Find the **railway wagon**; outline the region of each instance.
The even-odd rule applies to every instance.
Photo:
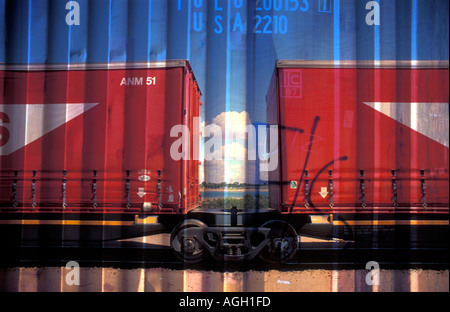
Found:
[[[199,205],[199,162],[191,156],[178,159],[171,156],[171,147],[179,139],[179,133],[171,134],[172,127],[187,127],[192,135],[181,138],[193,146],[196,138],[191,132],[200,114],[201,93],[189,63],[181,60],[163,62],[51,65],[0,65],[0,201],[0,239],[8,241],[43,240],[65,240],[88,241],[116,239],[143,235],[163,230],[168,226],[165,222],[171,222]]]
[[[292,232],[288,239],[279,233],[280,227],[288,224],[275,220],[277,216],[275,209],[237,211],[235,207],[218,207],[212,210],[199,208],[201,197],[199,190],[199,129],[201,93],[190,65],[187,61],[172,61],[141,63],[103,63],[56,65],[1,65],[0,70],[1,83],[0,122],[0,239],[3,243],[63,241],[75,241],[82,244],[95,241],[115,240],[164,232],[171,233],[171,246],[177,257],[187,262],[198,262],[211,255],[220,260],[237,260],[252,259],[261,252],[270,261],[291,256],[296,252],[297,234]],[[287,248],[269,248],[279,243],[288,244]]]
[[[379,63],[351,62],[347,63],[278,61],[267,95],[268,125],[278,125],[278,166],[269,173],[270,208],[238,209],[234,207],[199,208],[199,163],[194,154],[198,144],[196,130],[201,102],[201,94],[189,63],[184,60],[146,63],[25,66],[2,66],[1,138],[0,232],[2,240],[70,240],[83,241],[117,239],[171,231],[171,246],[177,257],[186,262],[199,262],[209,255],[224,261],[250,260],[258,255],[270,262],[284,262],[293,258],[298,249],[298,233],[343,238],[374,247],[389,245],[441,246],[447,243],[448,229],[448,62],[383,62]],[[178,132],[187,128],[187,135]]]
[[[291,220],[301,219],[301,232],[313,235],[321,235],[354,241],[357,246],[381,247],[409,246],[448,247],[449,199],[449,82],[448,61],[284,61],[278,61],[267,95],[268,123],[279,125],[279,165],[276,170],[269,172],[269,189],[270,205]]]

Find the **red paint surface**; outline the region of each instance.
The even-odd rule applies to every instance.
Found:
[[[334,210],[361,208],[362,201],[360,169],[364,171],[365,201],[368,207],[393,207],[392,175],[391,170],[396,169],[397,188],[399,209],[409,209],[421,206],[423,202],[420,170],[425,169],[427,207],[444,207],[448,213],[449,193],[449,148],[433,140],[368,106],[363,102],[439,102],[448,103],[449,95],[448,69],[410,69],[330,68],[277,68],[277,80],[272,79],[272,85],[268,95],[268,123],[280,125],[280,145],[278,170],[269,174],[271,206],[286,211],[310,212],[319,211],[330,211],[330,196],[322,197],[319,193],[324,186],[329,193],[329,181],[328,170],[332,170]],[[310,209],[306,209],[305,180],[308,180]],[[290,181],[300,182],[299,189],[291,188]],[[308,179],[303,172],[308,169]],[[313,131],[314,120],[318,123]]]
[[[188,66],[168,68],[52,71],[0,71],[0,76],[6,82],[0,85],[0,105],[19,104],[100,103],[91,109],[11,154],[0,156],[1,176],[0,200],[4,209],[12,206],[11,191],[15,170],[18,170],[18,201],[21,208],[28,209],[32,206],[32,171],[36,169],[36,201],[40,210],[61,209],[63,170],[67,170],[66,209],[93,208],[93,179],[97,179],[97,210],[127,210],[126,188],[127,169],[130,173],[130,199],[131,209],[141,209],[144,202],[151,202],[154,212],[185,212],[199,205],[198,172],[198,161],[190,160],[174,161],[170,154],[170,145],[179,138],[170,137],[170,131],[174,125],[186,124],[191,131],[192,142],[192,118],[200,115],[200,92]],[[120,85],[123,77],[143,77],[143,85]],[[25,125],[5,124],[5,118],[1,124],[10,132]],[[156,77],[156,85],[146,86],[146,77]],[[158,196],[158,179],[161,180],[161,201]],[[140,181],[139,176],[149,175],[150,181]],[[146,194],[141,198],[138,194],[141,188]],[[93,170],[97,170],[97,177],[93,176]],[[179,202],[179,192],[182,196]]]

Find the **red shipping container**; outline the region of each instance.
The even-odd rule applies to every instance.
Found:
[[[191,68],[187,60],[143,63],[59,65],[8,65],[0,67],[0,95],[0,164],[1,172],[0,211],[65,212],[108,212],[185,213],[199,205],[199,161],[194,159],[192,147],[189,159],[175,160],[170,153],[170,148],[179,137],[170,135],[172,127],[183,125],[189,129],[190,143],[199,138],[193,132],[194,123],[200,115],[201,94]]]
[[[448,113],[449,85],[448,62],[430,61],[384,61],[380,62],[352,61],[336,63],[332,61],[279,61],[267,95],[268,109],[268,124],[279,124],[279,165],[277,170],[269,173],[271,206],[285,213],[295,212],[312,214],[354,212],[411,212],[420,211],[448,213],[449,195],[449,117]]]

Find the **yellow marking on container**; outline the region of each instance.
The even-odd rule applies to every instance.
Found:
[[[153,224],[158,223],[158,217],[156,216],[148,216],[143,218],[136,215],[135,218],[135,224]]]

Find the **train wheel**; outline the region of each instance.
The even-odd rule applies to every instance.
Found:
[[[203,231],[207,226],[199,220],[188,219],[178,225],[172,232],[170,241],[172,249],[177,257],[181,260],[187,263],[197,263],[203,260],[206,256],[206,252],[199,239],[198,240],[198,235],[202,235]]]
[[[261,252],[259,256],[265,261],[272,263],[284,263],[292,259],[296,253],[298,249],[298,237],[296,232],[294,228],[289,224],[283,221],[276,220],[272,220],[262,225],[263,228],[271,228],[267,238],[271,239]]]

